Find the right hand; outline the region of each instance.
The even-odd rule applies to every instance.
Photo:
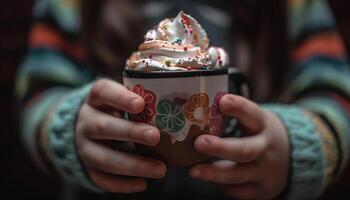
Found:
[[[76,128],[76,141],[78,153],[84,165],[89,176],[95,184],[106,191],[118,193],[132,193],[144,191],[147,187],[145,178],[150,178],[161,179],[166,173],[166,166],[162,161],[137,155],[117,148],[113,148],[105,143],[109,141],[122,141],[126,143],[137,143],[152,146],[158,144],[160,137],[159,131],[156,127],[143,123],[128,121],[122,118],[122,112],[139,113],[144,110],[145,103],[142,97],[134,93],[118,83],[107,79],[101,79],[94,84],[86,101],[81,107],[77,121]]]

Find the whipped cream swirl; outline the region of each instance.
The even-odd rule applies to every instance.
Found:
[[[139,47],[139,51],[133,53],[127,61],[126,65],[127,69],[150,71],[165,71],[188,70],[200,70],[223,69],[229,64],[229,59],[227,53],[222,48],[214,47],[209,47],[209,40],[205,31],[195,19],[181,11],[175,18],[162,20],[154,29],[149,30],[145,36],[145,41]]]

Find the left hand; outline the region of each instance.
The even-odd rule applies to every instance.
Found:
[[[210,163],[199,164],[192,167],[189,172],[190,176],[215,183],[219,185],[229,197],[241,199],[270,199],[278,196],[285,188],[287,184],[289,165],[289,144],[286,130],[278,118],[273,114],[264,110],[256,104],[245,98],[237,95],[227,94],[220,99],[219,107],[221,112],[231,117],[237,118],[244,136],[239,138],[220,138],[216,136],[204,134],[198,137],[195,142],[195,147],[197,151],[204,154],[221,158],[222,160]]]

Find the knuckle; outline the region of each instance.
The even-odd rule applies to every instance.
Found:
[[[141,176],[148,172],[149,170],[150,169],[151,169],[148,164],[148,163],[143,162],[138,164],[137,164],[133,166],[133,170],[136,176]]]
[[[108,156],[107,158],[106,154],[102,154],[98,156],[96,156],[93,158],[92,159],[94,163],[95,161],[95,165],[100,167],[101,168],[105,169],[109,165],[108,160]]]
[[[88,172],[90,176],[90,177],[94,183],[95,183],[97,187],[107,190],[108,190],[100,179],[95,173],[91,173],[89,170]]]
[[[85,129],[86,125],[84,122],[80,122],[78,121],[76,125],[75,132],[79,138],[80,135],[85,135],[82,133],[85,133],[86,127]]]
[[[84,144],[79,144],[78,142],[78,146],[77,151],[80,158],[84,163],[85,164],[86,164],[86,160],[89,158],[87,158],[89,154],[88,153],[86,150],[86,148]]]
[[[138,126],[137,128],[137,124],[133,123],[128,130],[128,137],[133,141],[139,141],[143,138],[139,137],[141,136]]]
[[[100,134],[104,133],[107,127],[108,127],[108,123],[110,123],[106,120],[100,119],[98,120],[96,120],[95,123],[95,130],[96,130],[98,134]]]
[[[241,149],[241,155],[242,159],[247,161],[251,161],[256,159],[258,154],[257,150],[254,148],[249,147],[245,146],[244,145]]]
[[[109,81],[106,80],[106,79],[103,79],[96,81],[92,88],[91,89],[90,94],[90,98],[99,97],[101,92],[102,91],[107,88],[109,87]]]

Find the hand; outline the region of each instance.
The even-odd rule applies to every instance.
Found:
[[[163,177],[166,172],[166,167],[164,163],[159,160],[148,158],[118,149],[112,147],[105,142],[118,141],[124,141],[123,144],[129,144],[136,143],[153,146],[157,144],[160,139],[160,134],[157,128],[147,124],[128,121],[121,118],[122,112],[138,113],[143,111],[145,104],[143,98],[128,90],[123,86],[111,80],[101,79],[94,84],[86,103],[83,104],[78,116],[76,128],[76,141],[78,153],[86,169],[88,174],[96,185],[110,192],[125,193],[132,193],[142,191],[146,189],[146,185],[145,178],[153,178],[158,179]]]
[[[237,118],[244,136],[240,138],[221,138],[211,135],[201,135],[195,141],[195,146],[196,150],[204,154],[221,158],[221,160],[212,163],[198,164],[190,169],[190,176],[218,184],[228,196],[240,199],[268,199],[276,197],[283,191],[287,183],[287,179],[289,167],[289,146],[287,133],[283,125],[275,115],[262,109],[256,104],[242,97],[236,95],[228,94],[220,100],[219,107],[221,112],[231,117]]]

